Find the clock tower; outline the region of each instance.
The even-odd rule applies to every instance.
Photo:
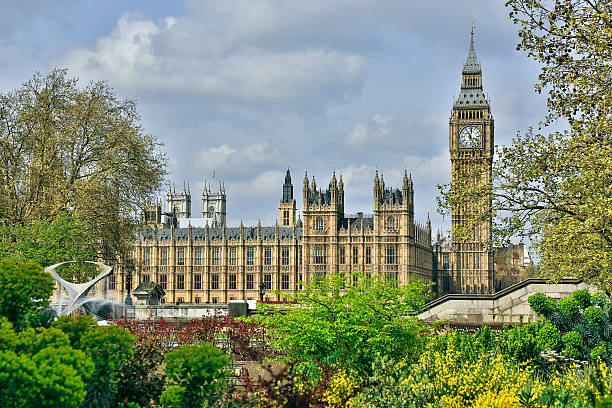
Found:
[[[463,66],[461,88],[458,98],[454,100],[449,123],[449,145],[451,161],[451,187],[460,180],[479,184],[492,182],[492,163],[494,151],[494,124],[489,102],[483,91],[481,65],[477,58],[474,45],[474,30],[472,25],[470,46],[466,62]],[[474,216],[475,212],[470,210],[478,208],[477,213],[487,212],[489,216],[481,217],[466,239],[460,241],[453,237],[451,260],[452,291],[464,293],[494,293],[493,264],[493,254],[491,246],[491,235],[492,223],[490,206],[492,202],[488,199],[483,203],[473,203],[473,209],[456,207],[451,210],[452,228],[454,232],[457,227],[467,223],[470,216]]]

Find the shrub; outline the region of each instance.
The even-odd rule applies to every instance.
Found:
[[[581,357],[580,347],[582,342],[582,338],[579,332],[574,331],[570,331],[562,336],[562,340],[565,346],[563,353],[567,358],[577,359]]]
[[[586,289],[575,290],[571,296],[577,303],[581,309],[585,309],[591,305],[591,296],[588,289],[584,288]]]
[[[375,357],[379,355],[401,358],[407,355],[415,360],[424,346],[423,333],[427,331],[427,326],[413,316],[428,298],[428,285],[416,281],[400,286],[395,281],[376,278],[369,278],[362,274],[356,275],[357,281],[353,286],[353,277],[330,273],[305,284],[304,290],[292,296],[300,306],[287,310],[285,314],[277,313],[266,317],[264,323],[272,333],[272,346],[288,360],[304,362],[316,362],[328,366],[334,365],[338,368],[353,369],[361,373],[370,372]]]
[[[580,311],[581,307],[580,303],[572,296],[563,298],[559,301],[559,308],[562,314],[570,318],[574,318],[578,316]]]
[[[596,324],[601,322],[603,318],[604,313],[602,309],[600,307],[596,306],[589,306],[584,310],[583,315],[586,321],[593,324]]]
[[[548,296],[543,293],[537,293],[528,297],[528,302],[532,310],[534,310],[537,314],[548,317],[557,310],[557,305],[554,299]]]
[[[227,374],[226,366],[229,364],[229,360],[222,351],[209,344],[198,344],[190,346],[182,346],[168,354],[165,359],[168,387],[162,395],[162,400],[167,407],[179,408],[200,407],[207,403],[212,403],[220,399],[224,392]]]

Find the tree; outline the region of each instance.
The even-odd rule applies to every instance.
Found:
[[[229,360],[222,351],[207,343],[181,347],[167,354],[165,360],[166,364],[165,368],[168,378],[169,387],[164,392],[161,397],[161,402],[163,407],[182,408],[209,406],[204,403],[213,403],[221,398],[226,384],[224,380],[227,376],[227,367]]]
[[[49,300],[53,290],[54,284],[50,274],[43,271],[42,267],[34,262],[18,263],[8,260],[2,260],[0,263],[0,317],[6,317],[8,321],[17,327],[21,327],[25,325],[28,315],[38,313],[49,305]]]
[[[66,70],[55,69],[47,76],[36,74],[19,89],[0,96],[0,161],[4,164],[0,170],[0,220],[4,228],[5,239],[18,243],[22,235],[10,231],[19,231],[19,226],[36,226],[39,222],[50,223],[67,213],[85,222],[84,231],[95,237],[95,253],[105,259],[117,260],[127,253],[143,206],[159,188],[165,174],[165,157],[159,151],[160,144],[151,136],[143,133],[134,100],[119,100],[106,82],[91,82],[84,88],[78,88],[78,80],[69,78]]]
[[[612,6],[609,1],[577,0],[509,0],[506,4],[510,11],[510,19],[520,26],[518,48],[543,65],[535,87],[536,92],[547,92],[548,111],[538,130],[530,129],[524,133],[517,133],[511,145],[498,147],[493,169],[494,184],[490,187],[474,186],[468,174],[453,183],[452,189],[442,188],[441,201],[442,211],[482,201],[482,197],[491,196],[493,201],[495,244],[507,244],[512,236],[530,237],[540,258],[540,273],[551,278],[574,276],[609,291],[612,287],[612,85]],[[538,133],[543,127],[556,122],[567,123],[566,130],[543,134]],[[482,214],[482,208],[475,207],[467,218],[473,221],[464,228],[469,230]]]
[[[304,283],[304,289],[291,297],[298,303],[284,313],[277,313],[265,318],[264,323],[271,332],[273,347],[288,359],[293,361],[319,363],[328,366],[335,365],[340,368],[352,369],[368,373],[376,356],[381,355],[399,359],[404,357],[411,358],[416,356],[422,345],[422,336],[425,326],[414,316],[430,297],[427,285],[416,280],[402,285],[392,279],[370,278],[362,274],[351,276],[331,273],[324,277],[316,277],[313,281]]]

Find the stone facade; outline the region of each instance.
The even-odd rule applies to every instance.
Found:
[[[229,227],[225,226],[226,204],[224,185],[220,184],[218,193],[205,183],[202,208],[205,225],[196,225],[184,216],[191,213],[191,197],[188,186],[181,194],[168,194],[169,213],[162,213],[159,204],[145,209],[145,220],[152,226],[140,232],[134,255],[136,268],[132,273],[132,286],[151,281],[159,283],[166,292],[165,303],[225,303],[231,300],[258,299],[258,286],[263,282],[267,289],[281,292],[265,295],[270,300],[283,300],[285,294],[299,290],[300,284],[316,275],[335,272],[349,275],[356,272],[395,278],[403,283],[413,276],[432,283],[439,294],[451,292],[490,293],[493,289],[493,252],[483,243],[491,234],[491,221],[482,224],[470,242],[453,243],[438,236],[433,245],[429,218],[422,224],[414,219],[414,193],[412,177],[405,173],[401,185],[397,188],[386,186],[383,175],[376,172],[373,182],[373,205],[371,214],[344,214],[344,182],[333,174],[325,188],[318,188],[314,178],[304,177],[302,191],[302,218],[298,218],[290,173],[287,169],[279,207],[279,221],[275,226]],[[449,137],[453,179],[459,170],[471,168],[479,170],[477,183],[490,183],[493,140],[493,122],[488,101],[483,94],[480,66],[475,54],[472,36],[468,58],[463,68],[460,98],[454,103],[449,124]],[[125,296],[125,273],[119,272],[110,295],[119,299]],[[452,215],[453,226],[465,221],[465,217],[455,208]],[[168,222],[163,222],[163,215],[175,218]]]

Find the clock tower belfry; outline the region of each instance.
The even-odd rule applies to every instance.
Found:
[[[449,145],[451,161],[451,187],[458,182],[460,177],[479,184],[492,182],[492,165],[494,150],[494,124],[489,101],[483,91],[481,65],[477,58],[474,45],[474,29],[472,25],[469,53],[462,70],[461,89],[458,98],[454,100],[449,123]],[[494,293],[493,253],[491,246],[491,237],[492,223],[490,207],[491,203],[489,198],[485,203],[473,203],[473,209],[479,208],[477,212],[486,211],[488,216],[480,217],[478,222],[467,237],[460,241],[453,236],[451,260],[451,279],[453,291],[465,293]],[[453,232],[459,226],[466,224],[476,212],[455,206],[451,211],[452,226]]]

